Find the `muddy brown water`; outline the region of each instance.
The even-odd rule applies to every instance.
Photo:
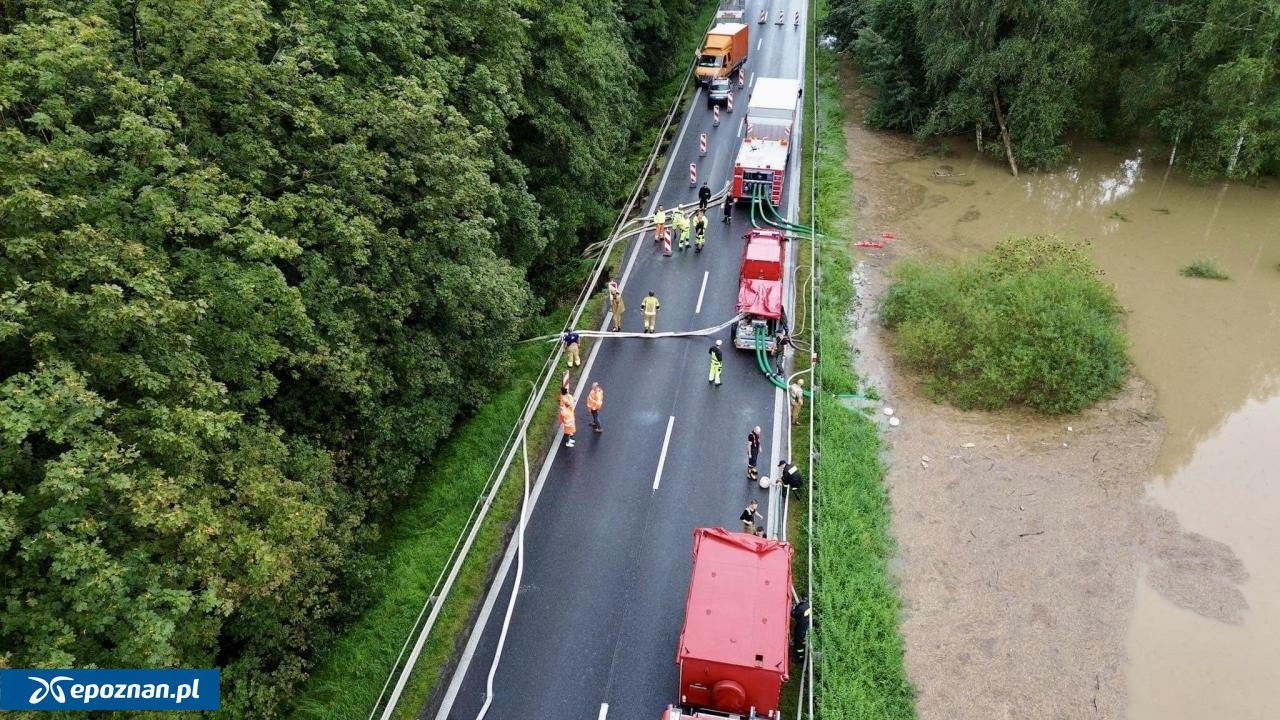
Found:
[[[879,240],[884,231],[928,257],[958,258],[987,249],[1008,234],[1052,233],[1088,244],[1127,312],[1125,320],[1136,370],[1155,387],[1167,430],[1146,488],[1148,498],[1173,513],[1183,528],[1228,547],[1220,597],[1193,610],[1155,589],[1144,569],[1138,582],[1126,647],[1129,719],[1133,720],[1280,719],[1280,526],[1280,181],[1200,183],[1169,167],[1168,157],[1085,144],[1069,168],[1052,173],[1011,176],[1007,168],[957,140],[943,150],[887,134],[869,141],[913,145],[905,159],[884,163],[877,171],[891,176],[895,190],[871,199],[884,227],[861,227],[859,240]],[[1232,279],[1217,281],[1181,277],[1180,268],[1209,257]]]

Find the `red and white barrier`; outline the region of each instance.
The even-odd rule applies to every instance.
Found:
[[[670,229],[668,229],[663,236],[663,252],[664,256],[672,256],[672,246]]]
[[[775,24],[779,25],[783,25],[785,22],[785,10],[779,10],[778,17]]]
[[[697,174],[696,163],[690,163],[689,168],[689,179],[690,187],[695,186],[697,181]]]
[[[713,127],[719,127],[720,123],[720,115],[719,106],[715,105],[713,108]]]
[[[758,24],[762,24],[766,23],[767,19],[767,10],[762,10],[759,17]]]
[[[727,112],[733,112],[733,93],[728,93],[726,97],[726,102]]]
[[[738,86],[741,90],[745,85],[745,69],[740,66],[738,74]]]
[[[700,156],[705,156],[707,152],[707,137],[706,133],[700,133],[699,140],[699,152]]]
[[[794,23],[795,27],[799,27],[800,25],[800,13],[796,11],[795,16]]]

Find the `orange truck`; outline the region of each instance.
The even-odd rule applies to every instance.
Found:
[[[749,48],[749,27],[741,22],[720,22],[709,30],[699,51],[695,74],[699,85],[705,85],[715,78],[731,78],[747,60]]]

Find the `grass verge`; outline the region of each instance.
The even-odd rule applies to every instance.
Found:
[[[1219,280],[1229,280],[1230,276],[1219,268],[1213,258],[1200,259],[1181,269],[1179,274],[1185,277]]]
[[[821,287],[818,304],[817,370],[816,427],[815,444],[821,460],[815,472],[815,617],[814,644],[817,675],[816,702],[820,718],[914,719],[914,693],[906,677],[899,626],[901,602],[887,566],[896,549],[889,533],[888,497],[885,489],[880,432],[868,416],[841,405],[840,394],[857,394],[859,385],[849,341],[855,295],[852,279],[852,179],[845,167],[847,154],[837,73],[838,56],[820,48],[817,57],[819,81],[816,96],[819,130],[817,157],[818,231],[844,242],[823,244],[818,270]]]

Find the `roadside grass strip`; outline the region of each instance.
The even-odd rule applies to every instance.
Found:
[[[815,609],[814,650],[817,654],[817,715],[824,720],[866,719],[905,720],[915,717],[913,690],[906,677],[900,631],[901,601],[887,566],[896,549],[889,531],[889,513],[881,439],[877,425],[863,413],[842,407],[837,395],[858,393],[859,385],[849,341],[855,297],[852,281],[852,179],[845,167],[847,156],[838,79],[838,55],[820,48],[817,53],[819,84],[816,101],[819,123],[817,162],[818,211],[817,229],[826,235],[845,239],[839,250],[827,244],[819,256],[821,291],[818,301],[818,379],[816,444],[820,459],[815,474]]]
[[[377,599],[324,656],[291,713],[292,718],[312,720],[344,720],[366,718],[424,601],[450,557],[450,552],[502,451],[504,444],[532,389],[522,378],[536,379],[548,355],[546,344],[528,344],[515,348],[510,384],[501,390],[445,442],[392,519],[385,524],[382,538],[370,552],[382,562],[383,576],[369,585],[378,589]],[[521,493],[522,469],[518,460],[514,463],[434,629],[397,710],[396,717],[415,717],[454,648],[454,641],[469,626],[472,604],[485,588],[494,558],[498,558]],[[544,398],[529,427],[530,448],[536,453],[554,431],[554,399]],[[553,333],[563,324],[566,312],[536,321],[542,329]]]

